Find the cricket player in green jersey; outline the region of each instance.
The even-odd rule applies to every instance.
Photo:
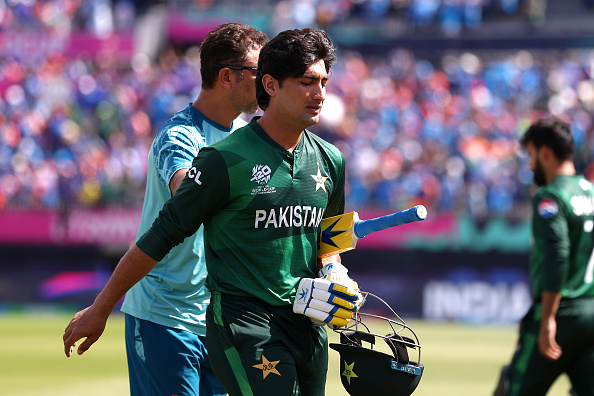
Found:
[[[528,396],[544,395],[560,374],[566,373],[571,381],[573,395],[594,395],[594,291],[593,273],[594,269],[593,251],[594,247],[594,189],[590,181],[577,174],[573,162],[574,144],[570,126],[554,116],[535,122],[520,139],[529,156],[529,163],[534,173],[534,182],[542,187],[532,199],[533,213],[533,243],[530,261],[530,271],[534,302],[521,323],[518,347],[509,366],[504,367],[495,395]]]
[[[243,395],[324,395],[328,355],[326,329],[310,318],[307,307],[296,313],[293,309],[297,287],[303,279],[315,278],[323,265],[332,262],[340,269],[339,257],[333,257],[323,262],[317,259],[317,242],[321,218],[344,213],[345,160],[340,150],[305,129],[319,121],[330,70],[336,58],[332,42],[323,31],[312,29],[282,31],[260,50],[256,80],[256,98],[264,113],[226,138],[200,151],[176,193],[167,203],[151,227],[122,258],[106,286],[89,309],[101,310],[113,303],[113,298],[124,288],[140,274],[160,260],[175,246],[191,235],[203,224],[208,286],[212,296],[206,315],[208,353],[214,372],[230,396]],[[328,305],[353,310],[358,296],[356,284],[345,275],[339,287],[327,281]],[[65,338],[65,348],[73,347],[81,336],[77,334]],[[325,322],[332,324],[337,310],[330,307]],[[89,341],[88,337],[79,348],[87,349]]]

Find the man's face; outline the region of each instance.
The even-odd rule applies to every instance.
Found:
[[[278,93],[274,101],[274,105],[277,111],[281,112],[284,120],[289,125],[299,126],[300,130],[306,128],[319,122],[322,106],[326,96],[326,84],[328,80],[328,75],[325,69],[325,63],[322,59],[308,67],[303,75],[299,77],[290,77],[285,79],[278,87]]]
[[[534,173],[534,181],[536,185],[540,186],[544,186],[546,183],[546,178],[543,166],[539,158],[539,151],[532,142],[528,142],[526,146],[526,150],[529,156],[529,165]]]
[[[248,70],[233,71],[236,73],[237,81],[232,93],[232,98],[235,110],[241,113],[254,114],[258,111],[258,106],[256,98],[255,82],[256,76],[256,71]],[[242,66],[257,67],[259,58],[260,46],[256,49],[252,49],[248,54],[248,59]]]

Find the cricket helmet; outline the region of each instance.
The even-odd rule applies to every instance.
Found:
[[[412,394],[419,384],[424,368],[420,361],[421,346],[417,336],[414,332],[394,311],[387,303],[371,293],[363,292],[363,304],[370,297],[375,298],[385,305],[396,319],[392,319],[374,314],[362,312],[361,308],[356,312],[353,319],[345,327],[333,329],[340,334],[340,343],[332,343],[328,346],[340,353],[340,368],[341,382],[350,396],[367,396],[371,394],[375,396],[407,396]],[[370,326],[379,327],[379,321],[370,319],[365,323],[366,318],[375,318],[388,323],[392,331],[386,335],[382,335],[371,332]],[[391,355],[374,349],[376,339],[383,339],[391,351]],[[409,356],[409,351],[413,352],[417,360],[413,361]],[[369,348],[363,345],[364,342],[369,343]]]

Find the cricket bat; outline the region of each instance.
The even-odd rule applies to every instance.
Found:
[[[360,220],[357,212],[351,212],[321,220],[321,230],[318,242],[317,256],[321,258],[354,249],[358,240],[372,233],[396,226],[423,220],[427,217],[427,210],[422,204],[417,206],[395,213],[367,220]]]

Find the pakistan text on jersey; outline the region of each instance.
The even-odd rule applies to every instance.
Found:
[[[272,227],[276,228],[309,227],[318,227],[322,219],[324,212],[324,208],[320,208],[308,206],[286,206],[288,207],[273,208],[268,211],[266,210],[255,210],[255,228],[265,228]]]

